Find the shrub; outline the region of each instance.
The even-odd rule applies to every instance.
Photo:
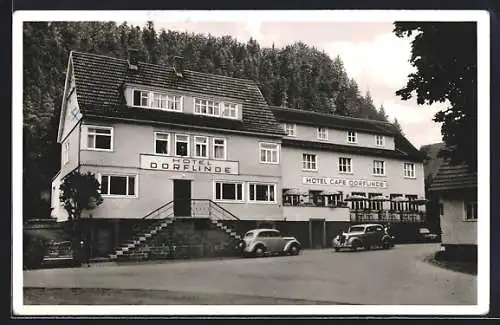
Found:
[[[41,267],[44,257],[47,251],[49,245],[48,240],[38,237],[32,235],[24,232],[23,237],[23,268],[28,269],[33,269]]]

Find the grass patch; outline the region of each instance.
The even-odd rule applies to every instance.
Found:
[[[436,259],[436,255],[434,254],[427,257],[426,260],[428,262],[439,267],[454,271],[468,274],[473,275],[477,275],[477,261],[464,261],[448,260],[444,258],[440,258]]]
[[[157,290],[119,289],[85,288],[33,288],[24,288],[24,304],[27,305],[192,305],[270,305],[274,304],[283,305],[294,305],[298,304],[311,305],[326,305],[341,304],[343,303],[269,297],[264,297],[247,295],[227,294],[223,293],[219,294]]]

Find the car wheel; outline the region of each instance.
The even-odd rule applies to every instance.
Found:
[[[290,255],[298,255],[300,251],[300,248],[296,245],[292,245],[290,248]]]
[[[390,245],[389,241],[385,240],[382,242],[382,247],[383,249],[387,249],[391,246]]]
[[[266,249],[262,246],[257,246],[254,251],[256,257],[260,257],[264,256],[265,250]]]
[[[337,247],[334,248],[335,252],[339,252],[340,249]]]

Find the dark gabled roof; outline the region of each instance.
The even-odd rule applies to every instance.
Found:
[[[250,80],[233,78],[217,75],[185,70],[182,78],[178,78],[172,67],[138,62],[138,71],[130,71],[127,60],[86,53],[72,52],[71,57],[76,85],[77,98],[83,117],[87,114],[142,120],[146,121],[159,120],[175,120],[180,117],[184,117],[191,123],[217,124],[217,128],[228,128],[241,131],[282,135],[283,131],[269,108],[256,84]],[[176,113],[127,107],[121,88],[126,84],[134,84],[157,87],[172,90],[232,99],[243,103],[243,121],[226,121],[226,119],[194,118],[185,113],[181,116]]]
[[[331,114],[273,106],[271,108],[276,118],[279,122],[328,127],[334,129],[360,131],[375,134],[393,136],[395,140],[395,150],[389,150],[352,146],[341,145],[326,143],[318,143],[310,141],[305,141],[289,139],[284,139],[283,143],[289,145],[302,146],[307,146],[321,150],[330,150],[379,156],[406,159],[413,161],[422,161],[426,157],[416,149],[398,130],[395,126],[388,122],[342,116]]]
[[[457,190],[461,189],[470,188],[477,188],[477,172],[469,170],[467,165],[465,164],[452,165],[448,159],[444,161],[435,177],[434,177],[431,185],[429,191]]]
[[[305,110],[274,106],[270,106],[276,118],[280,122],[303,124],[317,126],[334,128],[343,130],[364,131],[369,133],[385,135],[394,135],[400,133],[392,124],[387,122],[365,119],[342,116],[338,115]]]
[[[347,145],[343,145],[331,143],[319,142],[284,138],[282,141],[283,146],[293,147],[307,149],[312,149],[330,151],[352,154],[366,155],[399,159],[404,159],[410,161],[415,161],[419,162],[422,161],[422,157],[418,155],[407,154],[407,153],[397,150],[379,149],[375,148]]]

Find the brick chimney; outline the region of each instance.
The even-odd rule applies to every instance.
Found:
[[[128,59],[129,69],[132,70],[138,70],[138,50],[133,48],[128,50]]]

